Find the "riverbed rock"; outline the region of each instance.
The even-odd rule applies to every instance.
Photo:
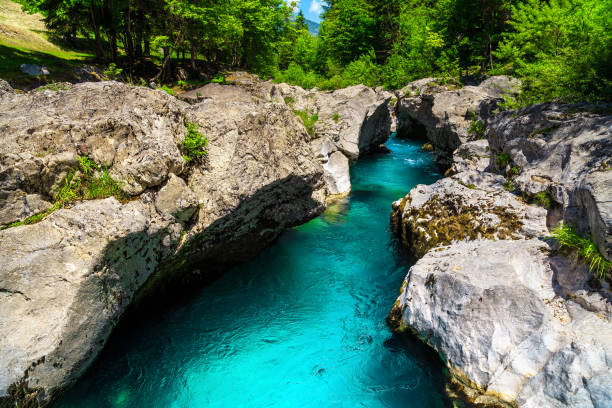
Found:
[[[612,209],[612,154],[612,107],[608,104],[572,104],[546,103],[527,107],[518,111],[505,112],[492,119],[487,131],[487,137],[491,148],[490,167],[509,174],[511,169],[519,173],[512,176],[512,184],[520,191],[531,197],[539,193],[547,194],[561,209],[561,218],[567,223],[575,225],[581,233],[592,235],[600,250],[607,258],[612,260]]]
[[[402,91],[403,96],[399,101],[397,112],[398,124],[397,132],[400,137],[422,138],[427,137],[434,147],[442,164],[450,164],[450,159],[454,150],[464,143],[484,137],[468,130],[473,122],[479,121],[484,126],[492,115],[499,102],[503,101],[501,93],[515,94],[516,81],[506,77],[493,77],[483,82],[480,86],[467,86],[459,88],[449,85],[431,86],[437,83],[428,78],[422,83],[410,85]]]
[[[32,213],[26,203],[20,208],[15,208],[16,197],[31,194],[39,195],[50,202],[69,172],[78,167],[78,157],[86,156],[102,167],[108,168],[111,176],[128,195],[136,195],[165,181],[169,173],[179,174],[183,171],[184,160],[179,150],[179,144],[185,133],[183,104],[163,92],[112,82],[104,82],[76,84],[69,89],[34,91],[22,94],[5,93],[0,101],[0,126],[3,130],[3,142],[0,146],[0,196],[5,197],[0,203],[0,212],[7,213],[5,208],[10,205],[16,218],[5,217],[0,226],[26,218]]]
[[[14,91],[13,89],[7,81],[0,79],[0,96],[5,93],[13,93]]]
[[[574,408],[608,407],[612,405],[612,297],[608,291],[600,291],[589,286],[590,274],[586,266],[559,255],[550,254],[547,244],[536,239],[517,241],[483,241],[461,242],[429,252],[410,269],[390,318],[399,331],[410,328],[443,356],[457,384],[475,403],[499,406]]]
[[[2,210],[22,218],[20,205],[41,209],[50,204],[52,190],[85,153],[99,164],[112,165],[111,173],[127,184],[133,199],[122,204],[114,198],[76,202],[54,212],[36,224],[17,226],[0,231],[0,337],[0,397],[10,405],[21,403],[46,404],[83,373],[96,356],[127,306],[137,297],[144,298],[165,283],[191,283],[194,279],[211,281],[231,265],[252,258],[258,251],[278,237],[284,228],[304,222],[324,210],[327,191],[322,167],[309,145],[311,138],[298,117],[285,105],[257,100],[216,100],[212,97],[190,106],[162,92],[111,82],[77,84],[68,91],[28,92],[22,100],[14,95],[0,97],[0,118],[7,140],[2,147],[0,181],[4,197]],[[208,156],[185,167],[180,148],[185,133],[184,120],[193,121],[208,140]],[[24,103],[30,103],[38,109],[27,112]]]
[[[156,217],[154,206],[142,200],[121,204],[113,198],[82,202],[69,209],[58,210],[39,223],[0,231],[0,302],[3,312],[0,316],[0,396],[17,393],[21,390],[30,390],[30,398],[42,403],[46,402],[83,372],[102,348],[111,331],[137,289],[146,281],[162,257],[170,251],[181,234],[182,226]]]
[[[453,163],[450,170],[450,174],[454,174],[474,170],[482,172],[486,170],[489,166],[491,153],[488,141],[485,139],[462,143],[453,153]]]
[[[431,185],[418,185],[405,197],[392,203],[391,228],[412,257],[419,258],[433,248],[465,240],[490,239],[494,240],[505,239],[521,239],[546,236],[548,232],[546,225],[546,210],[540,207],[526,204],[518,198],[504,189],[504,178],[490,173],[474,171],[457,174],[452,177],[442,179]]]

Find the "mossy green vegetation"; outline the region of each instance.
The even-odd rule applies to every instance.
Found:
[[[483,122],[478,119],[476,112],[472,112],[472,116],[470,125],[468,129],[468,133],[478,140],[483,139],[485,134],[485,126]]]
[[[113,61],[104,72],[104,73],[109,79],[114,80],[118,79],[120,78],[123,71],[123,69],[117,67],[117,66]]]
[[[497,162],[500,168],[505,168],[510,162],[510,157],[507,153],[503,152],[501,153],[500,153],[497,159]]]
[[[590,239],[582,237],[578,234],[572,226],[565,224],[561,224],[552,230],[551,235],[559,244],[561,248],[567,248],[576,251],[579,256],[588,264],[591,271],[599,278],[606,279],[609,272],[612,272],[612,262],[602,256],[594,242]]]
[[[552,207],[554,202],[552,198],[548,192],[547,191],[543,191],[538,193],[533,196],[532,201],[541,206],[547,209],[553,208]]]
[[[303,123],[306,128],[307,132],[310,136],[315,136],[315,131],[314,126],[318,119],[318,114],[311,114],[306,110],[297,110],[293,109],[294,113],[301,119]]]
[[[54,204],[46,210],[40,213],[32,215],[24,220],[12,223],[3,228],[4,229],[24,225],[28,225],[37,223],[56,210],[61,208],[75,201],[80,200],[100,199],[112,196],[116,198],[120,201],[126,201],[130,197],[121,189],[120,184],[111,177],[108,169],[99,166],[88,157],[84,156],[79,158],[79,167],[69,171],[54,197]]]
[[[41,92],[47,90],[57,91],[62,90],[67,90],[71,87],[63,83],[59,83],[51,82],[36,89],[37,92]]]
[[[334,113],[332,117],[332,120],[337,123],[338,123],[340,119],[340,115],[338,113]]]
[[[174,90],[168,86],[167,85],[163,85],[159,87],[158,88],[156,88],[164,91],[169,94],[169,95],[174,96]]]
[[[203,133],[200,132],[196,123],[188,121],[185,121],[185,125],[187,129],[187,132],[183,141],[182,145],[184,152],[183,158],[188,163],[203,158],[207,153],[207,148],[208,140]]]
[[[68,174],[55,197],[55,202],[63,206],[74,201],[82,199],[99,199],[113,196],[121,201],[126,201],[128,197],[121,188],[118,182],[111,178],[108,168],[101,168],[86,156],[79,158],[80,168],[71,170]]]

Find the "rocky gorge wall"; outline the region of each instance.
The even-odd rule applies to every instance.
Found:
[[[235,85],[210,84],[178,99],[160,91],[113,82],[81,83],[58,90],[40,89],[17,94],[3,81],[0,87],[0,228],[0,383],[2,404],[46,404],[79,377],[93,361],[125,311],[139,293],[156,286],[212,280],[231,265],[250,259],[288,227],[303,223],[325,209],[327,198],[350,191],[349,162],[387,140],[392,119],[387,104],[391,96],[360,86],[329,93],[312,92],[238,75]],[[95,177],[103,177],[106,171],[117,187],[114,196],[103,198],[75,197],[59,206],[56,199],[68,186],[85,184],[89,163],[96,165]],[[205,160],[186,162],[183,144],[188,124],[194,124],[210,139]],[[302,108],[321,117],[310,134],[294,111]]]
[[[403,91],[408,97],[400,101],[398,112],[398,131],[425,132],[441,162],[451,165],[445,178],[430,186],[420,185],[392,205],[391,228],[416,262],[407,274],[388,320],[397,331],[411,331],[437,351],[451,371],[455,387],[476,406],[529,407],[612,407],[612,297],[609,280],[596,279],[586,263],[573,253],[560,250],[548,231],[562,221],[575,227],[582,236],[590,236],[602,255],[611,261],[610,242],[612,235],[612,174],[609,170],[612,153],[612,117],[609,105],[567,104],[548,103],[493,115],[498,95],[488,90],[493,82],[498,93],[511,80],[492,78],[479,86],[450,90],[426,85],[434,80],[417,81]],[[480,121],[482,132],[474,132],[474,122]]]

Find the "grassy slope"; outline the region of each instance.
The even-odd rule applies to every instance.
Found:
[[[92,57],[91,54],[75,50],[65,46],[51,37],[45,27],[40,14],[31,15],[23,12],[20,5],[10,0],[0,0],[0,78],[8,80],[18,86],[26,86],[39,80],[33,78],[29,78],[19,70],[19,66],[24,63],[36,64],[45,66],[52,72],[46,80],[53,81],[58,81],[70,79],[72,67]]]

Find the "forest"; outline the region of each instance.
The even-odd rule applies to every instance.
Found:
[[[168,83],[176,80],[176,68],[181,65],[195,78],[201,65],[247,69],[262,76],[308,88],[335,89],[359,83],[397,90],[417,78],[438,77],[445,81],[468,83],[487,75],[508,74],[524,81],[519,99],[507,102],[518,106],[549,100],[610,100],[612,93],[612,2],[605,0],[331,0],[323,2],[322,22],[317,36],[310,35],[304,17],[295,4],[280,0],[34,0],[21,0],[24,11],[42,13],[47,28],[67,42],[87,37],[97,61],[117,63],[129,79],[136,76],[143,61],[156,61],[153,79]]]

